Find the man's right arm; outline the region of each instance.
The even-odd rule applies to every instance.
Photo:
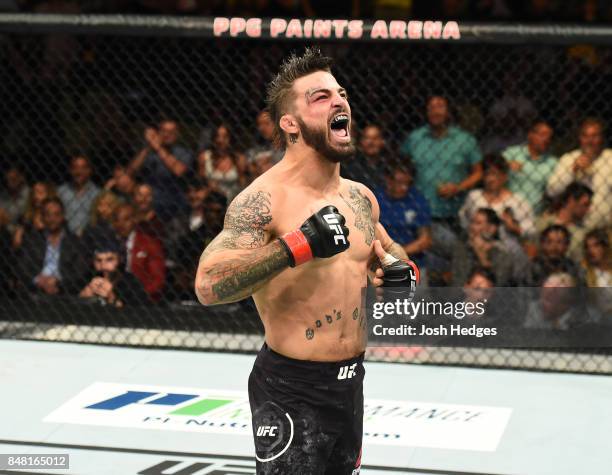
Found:
[[[196,276],[195,291],[199,301],[206,306],[234,302],[247,297],[259,289],[272,278],[291,265],[291,260],[283,244],[278,239],[270,243],[269,226],[272,220],[271,207],[271,194],[262,190],[242,193],[232,202],[227,211],[223,230],[205,249],[200,259]]]
[[[349,231],[345,224],[345,219],[334,206],[328,204],[313,214],[297,229],[287,233],[270,243],[270,225],[272,221],[270,192],[246,189],[232,202],[226,214],[223,231],[212,241],[202,254],[196,275],[195,290],[199,301],[205,305],[228,303],[240,300],[254,293],[274,277],[287,268],[301,265],[315,258],[327,258],[344,251],[349,248],[348,235]]]

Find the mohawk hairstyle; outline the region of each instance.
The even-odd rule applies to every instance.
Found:
[[[280,118],[289,111],[294,96],[292,87],[294,82],[298,79],[318,71],[322,71],[331,72],[332,58],[322,55],[320,49],[316,47],[306,48],[302,55],[298,56],[294,53],[283,62],[278,73],[268,86],[266,102],[268,111],[274,124],[274,129],[273,138],[276,146],[284,150],[288,144],[284,133],[279,124]]]

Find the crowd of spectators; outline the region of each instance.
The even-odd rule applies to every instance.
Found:
[[[425,124],[396,138],[397,148],[390,147],[389,133],[382,124],[364,124],[357,133],[357,156],[341,165],[341,176],[362,182],[373,190],[380,205],[382,225],[420,266],[422,285],[463,287],[470,296],[480,286],[529,286],[611,287],[612,281],[612,203],[612,149],[604,148],[604,123],[594,118],[584,118],[577,133],[579,147],[557,158],[549,150],[554,131],[548,122],[536,119],[527,131],[522,144],[508,146],[499,152],[484,154],[475,136],[452,122],[448,98],[434,95],[426,101]],[[218,124],[200,151],[193,151],[182,141],[180,123],[167,117],[142,131],[143,145],[134,147],[133,159],[115,167],[105,181],[93,183],[93,166],[85,154],[74,154],[66,165],[71,179],[61,184],[40,181],[29,184],[23,171],[14,165],[4,172],[4,190],[0,197],[1,246],[14,260],[3,268],[2,285],[5,292],[54,295],[67,294],[117,307],[193,299],[192,284],[199,254],[222,228],[225,209],[241,189],[282,159],[282,152],[272,147],[272,123],[267,113],[262,110],[252,122],[258,136],[250,149],[240,151],[227,124]],[[610,300],[599,296],[592,305],[609,312]],[[571,318],[558,321],[558,327],[566,327]],[[530,325],[539,325],[537,318],[530,316]]]
[[[609,21],[612,16],[611,4],[604,0],[400,0],[345,0],[341,1],[307,0],[241,0],[229,2],[220,0],[112,0],[108,1],[90,0],[79,1],[69,0],[4,0],[0,5],[3,10],[70,13],[123,13],[144,14],[285,17],[360,18],[404,19],[411,17],[447,19],[469,21],[503,21],[548,22],[554,21],[597,22]]]

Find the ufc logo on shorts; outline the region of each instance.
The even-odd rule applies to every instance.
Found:
[[[338,245],[339,241],[346,245],[346,239],[343,233],[342,227],[340,225],[338,220],[334,214],[327,214],[323,216],[323,217],[329,226],[330,229],[335,232],[334,239],[335,244]]]
[[[338,380],[349,379],[353,378],[356,374],[355,368],[357,364],[358,363],[354,363],[354,364],[341,367],[337,378]]]
[[[279,428],[276,426],[259,426],[257,430],[257,436],[259,437],[272,436],[270,437],[276,436],[276,432]]]

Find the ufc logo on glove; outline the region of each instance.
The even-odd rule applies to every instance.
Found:
[[[325,214],[323,217],[326,222],[331,230],[335,232],[334,241],[337,246],[340,241],[342,244],[346,244],[346,239],[343,233],[342,227],[341,227],[338,219],[335,214]]]

